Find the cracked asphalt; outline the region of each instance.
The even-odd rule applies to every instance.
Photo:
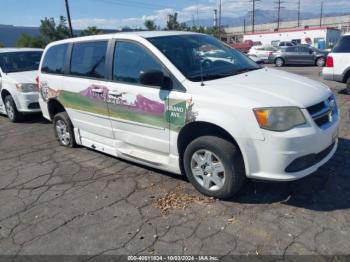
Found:
[[[54,138],[52,126],[39,116],[28,118],[25,122],[17,124],[10,123],[5,117],[0,116],[0,254],[5,255],[71,255],[142,254],[146,255],[169,254],[204,254],[208,255],[245,254],[261,255],[312,254],[333,255],[350,254],[350,123],[349,118],[350,96],[345,94],[343,84],[326,82],[335,92],[342,111],[339,148],[334,158],[313,175],[298,181],[287,183],[268,183],[248,181],[238,197],[230,201],[222,201],[203,198],[184,178],[124,161],[84,148],[67,149],[59,146]],[[189,200],[185,205],[163,212],[155,203],[169,192],[176,192]],[[312,67],[289,67],[282,69],[322,80],[319,76],[320,69]]]

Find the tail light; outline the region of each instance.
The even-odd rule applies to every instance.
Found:
[[[36,86],[39,91],[40,88],[40,80],[38,75],[35,80],[36,80]]]
[[[326,61],[326,67],[328,67],[333,68],[334,66],[334,61],[332,56],[327,56]]]

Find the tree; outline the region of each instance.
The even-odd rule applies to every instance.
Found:
[[[16,45],[18,47],[28,47],[41,48],[45,47],[45,45],[44,41],[41,36],[31,36],[25,33],[22,33],[19,39],[17,40]]]
[[[154,31],[158,29],[154,21],[152,20],[145,20],[144,22],[144,26],[148,29],[146,30],[153,31]]]
[[[51,43],[49,42],[65,39],[70,37],[70,35],[69,30],[67,26],[67,21],[65,17],[61,16],[60,17],[59,22],[57,25],[54,19],[55,18],[45,18],[41,21],[40,32],[43,39],[45,43],[46,44]]]
[[[93,26],[92,27],[88,27],[88,28],[82,31],[81,30],[80,36],[84,36],[95,35],[103,34],[104,33],[103,30],[96,28],[98,27]]]
[[[0,48],[4,48],[5,47],[4,44],[3,45],[0,41]]]
[[[169,15],[168,18],[167,24],[165,30],[172,30],[185,31],[189,31],[189,29],[186,23],[179,23],[178,20],[178,13],[174,13],[173,15]]]

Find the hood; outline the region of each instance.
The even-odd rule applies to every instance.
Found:
[[[6,75],[7,80],[11,82],[16,84],[21,83],[34,83],[36,82],[35,79],[37,77],[38,73],[38,71],[26,71],[22,72],[18,72],[8,73]]]
[[[305,108],[325,100],[332,94],[330,89],[325,85],[321,83],[302,76],[297,75],[274,69],[263,68],[254,71],[225,78],[205,82],[204,88],[207,90],[206,95],[224,101],[229,98],[230,101],[237,101],[248,104],[249,107],[260,107],[295,106]],[[194,92],[200,95],[201,89],[200,84],[196,83],[200,88],[193,88]]]

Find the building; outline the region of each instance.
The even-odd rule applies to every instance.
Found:
[[[301,29],[299,30],[318,28],[323,27],[339,29],[341,33],[350,32],[350,15],[343,15],[345,16],[327,17],[323,17],[321,22],[319,18],[315,19],[300,20],[298,27],[298,21],[285,21],[280,22],[280,31],[290,30],[295,29]],[[244,27],[245,26],[233,27],[227,27],[223,29],[223,35],[222,40],[232,43],[242,42],[245,34],[252,32],[252,26],[251,25]],[[270,32],[275,32],[277,27],[277,23],[271,23],[267,24],[263,24],[255,25],[255,33]]]
[[[317,48],[322,49],[328,49],[333,47],[337,43],[341,36],[341,32],[340,30],[328,27],[321,27],[307,28],[309,27],[302,29],[297,28],[295,29],[285,29],[274,32],[266,32],[248,33],[243,36],[243,41],[250,40],[256,42],[260,42],[264,46],[273,46],[277,47],[281,41],[286,41],[293,42],[297,44],[308,44]]]

